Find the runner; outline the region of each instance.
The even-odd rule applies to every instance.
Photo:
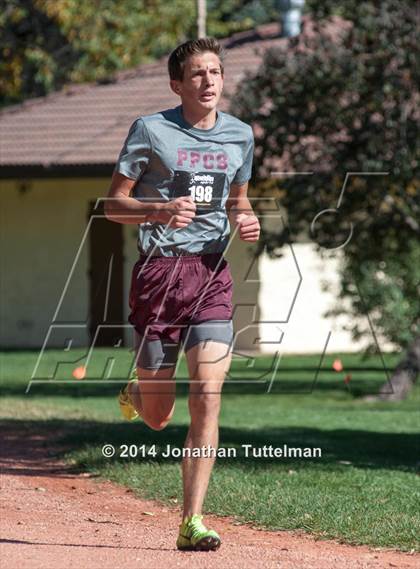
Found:
[[[182,103],[178,107],[138,118],[131,127],[116,165],[105,206],[107,218],[118,223],[134,223],[139,225],[138,245],[140,256],[133,269],[129,303],[131,310],[129,320],[134,328],[138,378],[122,389],[119,400],[122,413],[129,421],[141,417],[151,429],[162,430],[172,418],[175,404],[175,388],[174,373],[180,346],[185,350],[190,380],[189,408],[191,420],[184,449],[218,448],[218,420],[223,382],[230,365],[233,339],[232,316],[232,279],[229,266],[223,255],[229,240],[230,227],[236,227],[241,239],[250,243],[258,240],[260,228],[247,196],[254,146],[252,128],[232,116],[216,110],[222,92],[224,76],[221,45],[211,37],[183,43],[173,51],[168,62],[171,89],[180,97]],[[183,516],[177,543],[178,549],[216,550],[221,544],[220,535],[204,526],[201,512],[215,458],[215,456],[183,456]]]

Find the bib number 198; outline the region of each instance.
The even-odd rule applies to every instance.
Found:
[[[204,203],[202,202],[209,203],[212,201],[213,194],[213,190],[212,186],[193,185],[189,188],[192,197],[195,202]]]
[[[171,187],[170,198],[174,199],[183,196],[191,196],[196,206],[196,213],[200,215],[220,208],[222,202],[226,179],[226,174],[219,172],[190,172],[175,170]]]

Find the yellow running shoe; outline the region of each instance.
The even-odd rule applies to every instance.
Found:
[[[178,538],[176,544],[178,549],[183,550],[204,551],[217,550],[221,544],[220,536],[213,530],[208,530],[202,522],[203,516],[198,514],[193,514],[192,516],[184,518],[184,519],[180,526]]]
[[[121,390],[118,397],[118,401],[121,412],[125,419],[129,421],[133,421],[140,418],[140,416],[133,404],[130,396],[128,388],[130,383],[133,383],[139,381],[136,379],[131,379]]]

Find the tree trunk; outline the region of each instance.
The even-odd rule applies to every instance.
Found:
[[[406,398],[417,379],[418,373],[420,369],[420,335],[414,339],[405,356],[396,368],[390,380],[390,385],[388,381],[381,387],[379,395],[374,399],[378,401],[400,401]]]

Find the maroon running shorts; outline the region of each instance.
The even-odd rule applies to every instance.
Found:
[[[203,255],[189,255],[172,257],[156,256],[147,257],[141,256],[133,268],[129,302],[131,311],[129,320],[136,330],[136,349],[142,343],[143,358],[140,352],[138,366],[152,368],[160,367],[164,358],[166,365],[174,365],[180,342],[184,343],[184,350],[190,347],[206,334],[206,339],[231,344],[233,335],[232,324],[232,294],[233,286],[230,268],[222,253],[214,253]],[[157,365],[151,361],[151,354],[157,355],[157,349],[161,356]],[[172,353],[168,352],[167,346],[172,346]]]

